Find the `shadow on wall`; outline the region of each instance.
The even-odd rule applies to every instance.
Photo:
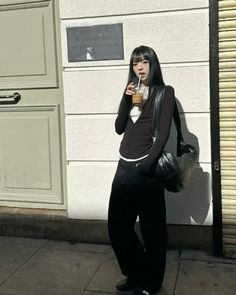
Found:
[[[189,185],[186,189],[179,193],[174,193],[166,192],[167,220],[168,224],[212,224],[211,215],[208,215],[211,203],[211,188],[210,173],[203,171],[202,167],[198,164],[197,164],[192,176],[191,181]],[[183,109],[178,99],[176,99],[181,118],[182,130],[186,142],[190,143],[196,147],[199,155],[200,151],[198,139],[193,133],[189,132],[187,127],[185,118],[183,114]],[[171,151],[176,154],[176,130],[172,123],[170,138],[167,144],[166,149]],[[208,220],[207,216],[210,216],[209,220]]]

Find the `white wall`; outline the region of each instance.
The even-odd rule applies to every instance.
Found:
[[[199,164],[194,173],[191,184],[185,191],[179,194],[166,193],[168,222],[178,224],[212,224],[212,218],[210,172],[211,168],[210,145],[209,83],[209,65],[208,4],[206,0],[196,1],[192,0],[160,1],[153,0],[148,3],[140,0],[102,1],[94,1],[60,0],[62,45],[64,70],[63,74],[66,117],[66,131],[68,171],[68,213],[70,218],[89,219],[106,219],[111,184],[118,160],[118,150],[121,137],[114,133],[114,122],[119,103],[127,78],[129,57],[133,49],[141,44],[153,47],[157,53],[162,66],[165,83],[172,85],[175,89],[176,95],[181,105],[180,110],[184,111],[182,118],[184,134],[188,140],[199,147]],[[66,27],[119,23],[123,23],[124,60],[112,61],[68,62]]]

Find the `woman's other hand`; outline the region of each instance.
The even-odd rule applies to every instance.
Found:
[[[147,177],[151,177],[153,176],[153,172],[149,164],[150,163],[145,162],[145,160],[142,161],[136,164],[136,170],[138,175]]]

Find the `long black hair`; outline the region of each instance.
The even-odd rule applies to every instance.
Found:
[[[149,87],[152,88],[153,86],[160,85],[165,85],[162,74],[159,61],[157,55],[153,49],[147,46],[141,45],[143,46],[136,47],[133,51],[130,58],[129,70],[128,83],[135,82],[137,81],[137,77],[133,69],[133,63],[141,61],[143,59],[145,59],[149,61],[150,72],[149,77]]]

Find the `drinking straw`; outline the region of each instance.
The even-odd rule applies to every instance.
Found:
[[[141,79],[141,75],[139,75],[139,77],[137,89],[139,92],[140,83]]]

